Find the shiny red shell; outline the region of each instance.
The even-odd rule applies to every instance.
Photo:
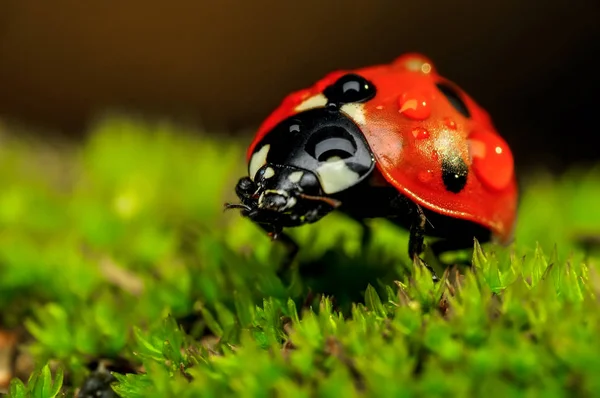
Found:
[[[390,64],[330,73],[311,87],[289,94],[281,104],[261,125],[254,140],[248,149],[248,161],[257,143],[279,122],[307,108],[306,101],[317,103],[316,99],[326,87],[344,74],[350,72],[359,74],[373,83],[377,91],[374,98],[360,105],[364,117],[354,120],[360,127],[375,156],[377,168],[386,180],[400,192],[423,207],[448,216],[471,221],[490,229],[499,242],[508,243],[512,238],[516,216],[518,192],[511,149],[496,130],[488,114],[466,93],[454,84],[438,74],[430,60],[421,54],[405,54]],[[449,152],[458,153],[468,166],[469,172],[465,187],[458,193],[449,192],[443,185],[441,159]],[[440,82],[451,85],[459,94],[470,111],[471,117],[467,118],[457,111],[435,85]],[[296,109],[302,104],[302,109]]]

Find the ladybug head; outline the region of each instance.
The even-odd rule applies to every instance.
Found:
[[[242,204],[228,206],[242,209],[242,214],[261,224],[269,224],[277,228],[294,226],[317,221],[341,204],[335,197],[336,194],[354,186],[365,179],[373,171],[375,164],[374,157],[360,129],[341,109],[339,97],[338,101],[319,107],[297,113],[281,121],[270,130],[254,148],[249,161],[249,175],[239,180],[235,190]],[[336,93],[331,93],[333,99]]]

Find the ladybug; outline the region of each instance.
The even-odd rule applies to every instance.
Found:
[[[437,257],[443,252],[471,248],[475,237],[481,242],[510,243],[516,220],[518,192],[512,153],[506,142],[496,130],[487,112],[456,84],[440,75],[429,58],[418,53],[407,53],[388,64],[332,72],[312,86],[290,94],[262,124],[247,151],[248,175],[240,179],[234,189],[241,203],[224,205],[228,209],[236,208],[274,238],[288,245],[292,260],[299,248],[282,229],[316,222],[336,209],[359,221],[365,228],[364,241],[370,239],[365,219],[384,217],[409,230],[408,256],[428,267],[434,280],[438,280],[433,269],[420,258],[425,249],[424,237],[436,238],[430,248]]]

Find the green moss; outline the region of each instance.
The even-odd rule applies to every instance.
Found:
[[[72,394],[91,373],[89,362],[101,358],[124,359],[132,369],[115,371],[114,390],[123,397],[172,396],[357,396],[363,393],[375,396],[553,396],[594,395],[600,388],[600,341],[598,250],[592,246],[585,252],[577,234],[600,235],[600,168],[581,169],[557,178],[540,173],[526,176],[515,243],[507,248],[474,242],[473,268],[445,272],[443,282],[434,286],[427,271],[409,261],[404,250],[409,235],[384,220],[374,220],[374,238],[369,247],[360,247],[361,228],[339,214],[290,232],[300,244],[299,267],[288,286],[274,274],[285,253],[257,228],[234,212],[223,213],[223,202],[234,199],[233,185],[244,172],[244,143],[207,136],[194,136],[167,124],[148,124],[124,118],[108,118],[96,127],[85,144],[65,151],[8,139],[0,149],[0,303],[0,324],[9,328],[24,324],[33,337],[25,346],[39,366],[28,383],[13,379],[10,396],[52,397],[63,383],[63,394]],[[54,385],[48,365],[58,364]],[[325,294],[306,301],[309,291]]]

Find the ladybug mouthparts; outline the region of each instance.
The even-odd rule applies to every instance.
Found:
[[[316,175],[310,171],[287,165],[266,164],[258,170],[253,179],[246,177],[240,179],[236,187],[236,192],[241,201],[241,204],[227,204],[226,209],[237,208],[241,209],[243,215],[260,224],[266,224],[281,227],[289,227],[315,222],[339,206],[340,202],[325,196]]]
[[[289,196],[286,191],[264,191],[259,197],[258,204],[259,208],[267,209],[268,210],[282,212],[294,206],[296,202],[296,198]]]

